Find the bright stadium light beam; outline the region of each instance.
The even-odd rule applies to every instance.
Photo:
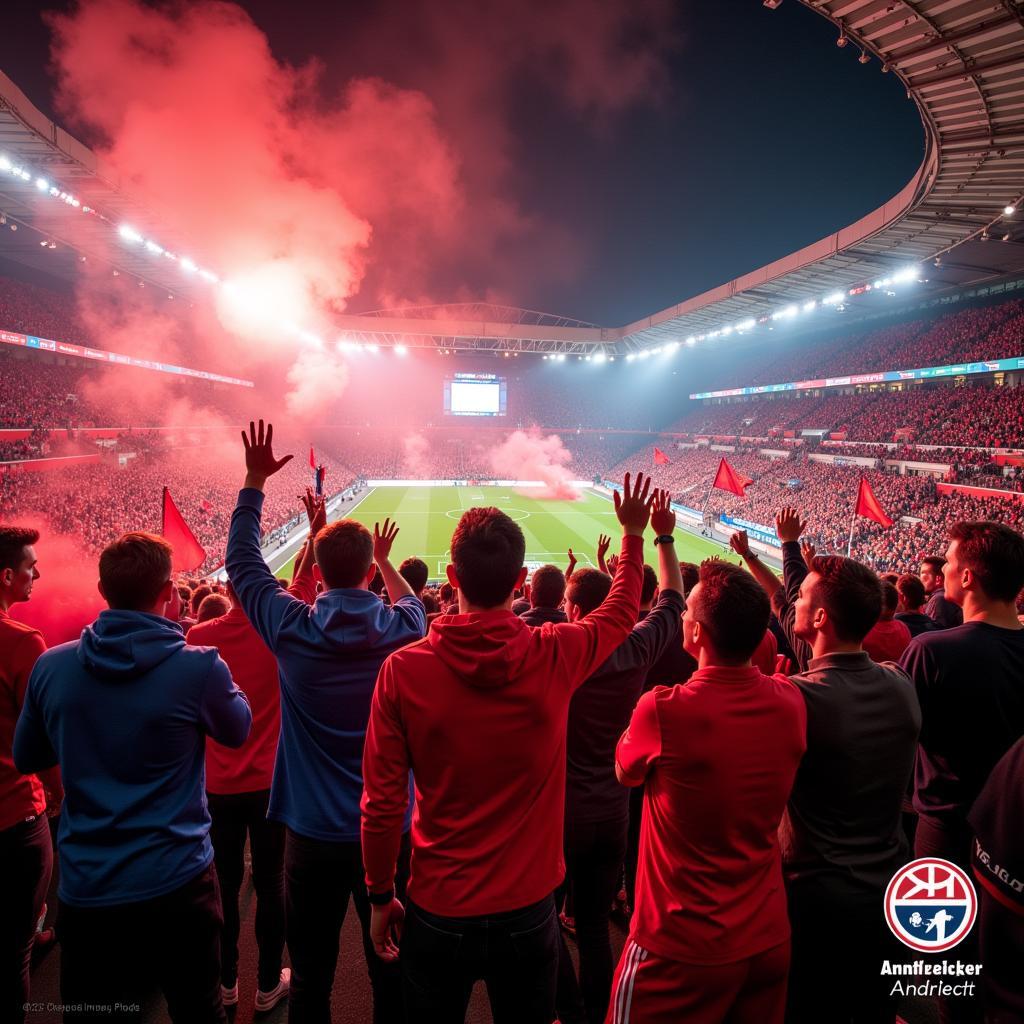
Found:
[[[394,349],[396,356],[403,357],[407,354],[408,350],[406,346],[401,344],[397,344]]]
[[[138,243],[143,242],[143,236],[128,224],[123,224],[118,228],[118,232],[121,238],[129,242]]]

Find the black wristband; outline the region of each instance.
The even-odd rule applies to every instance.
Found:
[[[389,891],[381,893],[375,893],[368,890],[368,899],[370,904],[376,906],[384,906],[390,904],[395,897],[395,891],[393,887]]]
[[[663,543],[674,544],[674,535],[660,535],[654,538],[654,545],[656,546]]]

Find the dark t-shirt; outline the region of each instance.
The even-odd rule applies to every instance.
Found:
[[[851,893],[882,891],[906,850],[901,823],[902,800],[912,773],[921,714],[914,688],[906,674],[890,663],[878,664],[863,652],[831,654],[811,659],[807,671],[792,678],[804,696],[807,712],[807,749],[799,768],[781,831],[785,873],[791,878],[826,877],[832,886],[841,886]]]
[[[560,608],[551,608],[540,606],[533,606],[518,614],[528,626],[538,627],[546,623],[564,623],[568,621],[565,612]]]
[[[642,688],[644,693],[659,685],[670,686],[685,683],[697,669],[697,661],[683,647],[681,614],[675,618],[673,632],[663,652],[648,669]],[[641,613],[642,620],[649,613]]]
[[[568,714],[566,820],[576,823],[602,822],[628,817],[629,790],[617,782],[614,766],[616,744],[628,725],[649,669],[675,635],[684,605],[683,597],[677,592],[665,589],[652,609],[633,629],[627,638],[573,695]]]
[[[966,816],[999,759],[1024,733],[1024,629],[1006,629],[981,622],[969,622],[957,627],[918,635],[906,650],[900,663],[914,681],[922,711],[922,727],[916,764],[914,806],[920,814],[949,819],[951,824],[963,826]]]
[[[933,631],[942,628],[937,622],[928,615],[921,612],[896,612],[895,619],[903,623],[908,627],[912,638],[924,633]]]
[[[925,607],[925,613],[931,618],[943,629],[956,627],[963,624],[963,613],[960,607],[945,597],[944,591],[940,589],[933,592]]]

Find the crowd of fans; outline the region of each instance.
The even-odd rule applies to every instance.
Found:
[[[376,1019],[383,1024],[463,1020],[474,981],[485,980],[495,1020],[532,1024],[675,1020],[894,1024],[906,992],[878,964],[911,959],[880,921],[890,882],[911,856],[939,858],[978,879],[977,927],[961,928],[944,903],[920,905],[935,917],[893,914],[906,945],[939,953],[955,927],[958,958],[985,970],[968,984],[926,986],[943,1019],[974,1023],[1021,1019],[1024,905],[1011,873],[1024,851],[1019,821],[1024,763],[1024,633],[1015,602],[1024,587],[1022,523],[979,522],[977,498],[929,494],[930,482],[870,471],[865,477],[890,510],[907,497],[936,506],[913,560],[914,574],[883,581],[856,545],[857,560],[826,554],[839,540],[816,516],[839,517],[852,474],[840,467],[732,453],[736,470],[753,478],[751,498],[714,503],[771,522],[784,551],[781,579],[737,532],[730,543],[742,563],[679,564],[670,492],[628,473],[614,503],[622,543],[594,537],[599,569],[539,567],[527,584],[523,531],[499,509],[467,509],[452,536],[450,587],[428,594],[423,562],[390,563],[397,524],[332,523],[311,493],[304,499],[311,533],[290,581],[275,580],[260,551],[274,478],[293,491],[295,463],[277,458],[262,421],[246,435],[244,488],[214,512],[231,512],[226,587],[173,579],[171,546],[155,535],[131,532],[105,545],[98,566],[106,609],[71,643],[47,651],[45,638],[7,613],[21,601],[47,601],[46,537],[32,529],[0,528],[0,893],[10,911],[0,918],[0,1012],[19,1023],[30,1006],[30,965],[53,856],[46,814],[59,814],[61,995],[69,1022],[80,1004],[114,1019],[160,988],[174,1021],[219,1021],[255,987],[254,1012],[267,1012],[287,997],[291,1021],[328,1021],[346,906],[356,902]],[[238,949],[247,832],[255,891],[258,970],[241,985]],[[674,449],[658,480],[688,487],[721,453]],[[629,921],[629,937],[614,973],[608,930],[612,905]],[[233,486],[242,475],[239,455],[217,467]],[[558,920],[579,947],[575,968]]]

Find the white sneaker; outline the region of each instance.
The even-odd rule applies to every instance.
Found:
[[[239,997],[238,983],[236,979],[235,985],[230,988],[221,985],[222,1004],[226,1007],[238,1005]]]
[[[281,970],[279,983],[275,988],[267,992],[257,989],[254,1005],[254,1011],[258,1013],[269,1012],[288,996],[290,987],[291,970],[288,966]]]

